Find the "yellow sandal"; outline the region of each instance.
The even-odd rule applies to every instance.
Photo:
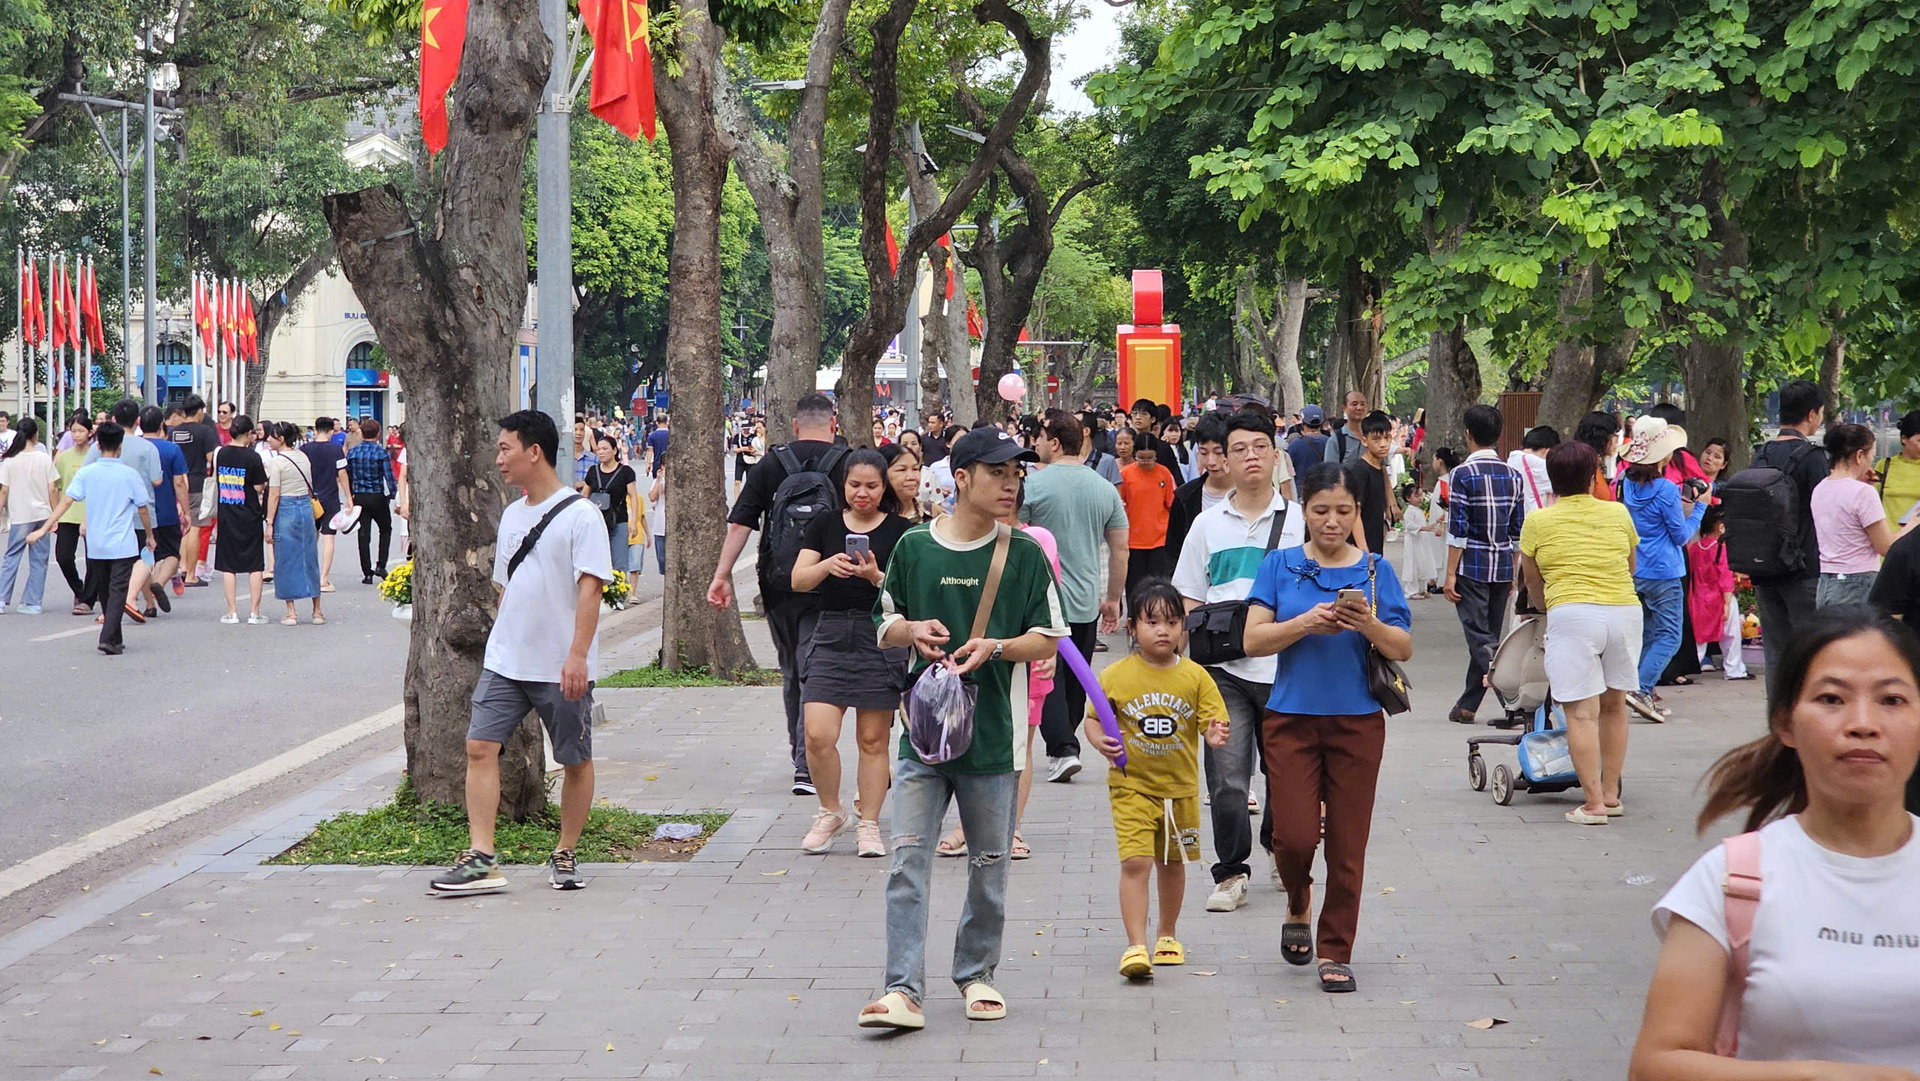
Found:
[[[1158,966],[1176,966],[1184,964],[1184,948],[1178,941],[1170,936],[1162,936],[1157,939],[1152,956],[1152,964]]]
[[[1131,945],[1123,952],[1119,965],[1119,974],[1131,980],[1140,980],[1150,978],[1153,974],[1153,967],[1147,947],[1139,945]]]

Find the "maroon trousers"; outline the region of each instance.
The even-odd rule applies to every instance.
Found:
[[[1320,806],[1324,801],[1326,817],[1325,843],[1328,874],[1316,934],[1316,957],[1349,963],[1357,924],[1376,785],[1384,747],[1385,715],[1292,715],[1266,712],[1262,735],[1269,781],[1269,804],[1273,812],[1271,841],[1292,912],[1307,908],[1315,851],[1321,839]]]

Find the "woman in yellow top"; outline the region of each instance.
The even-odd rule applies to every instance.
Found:
[[[1531,596],[1544,599],[1546,611],[1545,666],[1552,693],[1566,714],[1568,745],[1586,801],[1581,808],[1566,812],[1567,821],[1581,825],[1602,825],[1625,812],[1619,794],[1628,734],[1626,694],[1637,690],[1643,616],[1632,578],[1638,535],[1624,505],[1596,499],[1588,493],[1599,463],[1593,447],[1571,440],[1550,450],[1545,463],[1558,502],[1527,514],[1519,542],[1521,569]]]
[[[1881,460],[1877,465],[1879,492],[1890,528],[1897,529],[1920,498],[1920,409],[1901,416],[1899,427],[1901,441],[1899,454]]]
[[[72,614],[77,616],[91,614],[102,585],[94,571],[92,560],[87,561],[84,577],[76,560],[85,521],[84,501],[74,501],[60,517],[57,524],[55,559],[74,596]],[[68,427],[72,442],[71,448],[56,455],[55,464],[60,492],[64,492],[85,462],[86,454],[92,440],[95,423],[85,411],[74,411]]]

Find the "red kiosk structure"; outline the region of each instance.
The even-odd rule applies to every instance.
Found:
[[[1179,409],[1183,399],[1180,353],[1180,329],[1178,325],[1163,323],[1164,299],[1162,271],[1137,269],[1132,272],[1134,323],[1117,326],[1116,359],[1120,408],[1125,409],[1134,401],[1145,398]]]

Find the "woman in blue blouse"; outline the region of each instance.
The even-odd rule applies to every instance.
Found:
[[[1697,531],[1707,503],[1695,501],[1664,475],[1669,461],[1688,441],[1685,430],[1657,417],[1643,417],[1635,422],[1632,440],[1621,458],[1628,465],[1620,489],[1621,501],[1628,510],[1639,539],[1635,554],[1633,583],[1643,610],[1642,646],[1638,674],[1639,690],[1627,696],[1628,706],[1648,720],[1662,721],[1666,713],[1654,693],[1654,687],[1681,643],[1685,603],[1685,544]]]
[[[1369,646],[1395,662],[1411,658],[1410,611],[1396,574],[1380,555],[1365,555],[1349,543],[1359,515],[1357,497],[1339,464],[1322,462],[1300,478],[1308,543],[1268,554],[1250,592],[1243,648],[1250,657],[1278,655],[1262,736],[1273,816],[1272,839],[1289,908],[1282,934],[1282,956],[1299,966],[1317,957],[1322,991],[1351,992],[1356,988],[1350,967],[1376,785],[1383,749],[1386,717],[1367,687]],[[1324,801],[1327,879],[1316,939],[1310,929],[1313,854],[1322,835],[1320,810]],[[1366,599],[1337,600],[1341,590],[1360,590]]]

